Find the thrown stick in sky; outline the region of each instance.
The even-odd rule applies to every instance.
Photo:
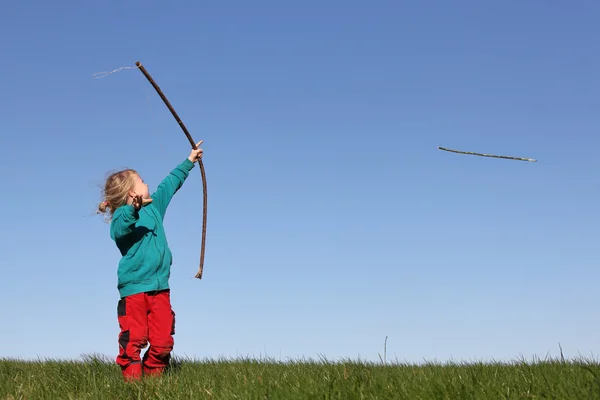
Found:
[[[516,160],[520,161],[537,162],[537,160],[529,158],[506,156],[488,154],[464,151],[454,150],[438,146],[438,149],[450,152],[461,154],[474,155],[478,156],[487,157],[506,159]]]

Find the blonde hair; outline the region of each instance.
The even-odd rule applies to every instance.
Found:
[[[102,200],[98,206],[98,212],[102,214],[109,214],[107,220],[110,221],[116,209],[127,203],[128,194],[135,186],[134,178],[138,171],[131,169],[125,169],[120,171],[110,174],[106,180],[102,193],[103,202]]]

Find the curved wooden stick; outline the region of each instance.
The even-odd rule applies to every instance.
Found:
[[[202,279],[205,250],[206,229],[207,213],[207,189],[205,172],[202,159],[199,159],[198,161],[202,178],[203,186],[203,213],[202,236],[202,240],[200,260],[199,268],[195,277],[195,278]],[[137,60],[136,65],[152,85],[163,101],[185,134],[193,149],[198,149],[188,130],[164,94],[141,63]]]

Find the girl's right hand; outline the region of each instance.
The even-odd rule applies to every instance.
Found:
[[[154,200],[151,198],[147,199],[143,199],[142,195],[135,195],[137,196],[132,196],[133,200],[132,201],[132,205],[136,211],[139,211],[142,206],[146,204],[150,203]]]

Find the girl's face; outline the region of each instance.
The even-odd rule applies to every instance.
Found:
[[[149,199],[150,197],[149,193],[148,186],[139,175],[135,174],[134,174],[133,178],[135,184],[133,190],[133,195],[142,195],[144,199]]]

